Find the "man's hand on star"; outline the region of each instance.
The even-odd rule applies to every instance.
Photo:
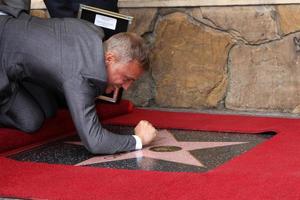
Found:
[[[134,131],[136,136],[137,136],[141,139],[143,147],[145,145],[151,144],[150,143],[153,141],[157,134],[157,130],[152,126],[152,124],[147,121],[143,120],[141,120],[135,128]]]

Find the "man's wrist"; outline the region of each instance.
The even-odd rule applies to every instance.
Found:
[[[139,150],[142,149],[142,142],[139,136],[135,135],[132,136],[134,137],[136,141],[135,150]]]

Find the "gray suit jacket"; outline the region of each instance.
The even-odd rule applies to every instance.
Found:
[[[84,145],[90,152],[99,154],[110,154],[123,151],[135,150],[135,140],[133,136],[115,134],[103,128],[99,122],[95,107],[95,97],[104,92],[107,83],[106,70],[104,60],[104,54],[102,46],[102,39],[103,33],[92,24],[78,19],[69,18],[61,19],[42,19],[29,16],[25,12],[5,6],[0,5],[0,10],[10,14],[9,16],[0,16],[0,106],[9,98],[10,90],[10,83],[21,81],[25,79],[56,92],[62,94],[65,98],[78,133]]]

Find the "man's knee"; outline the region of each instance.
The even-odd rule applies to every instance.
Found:
[[[34,117],[31,116],[31,118],[28,117],[24,118],[21,116],[16,115],[12,115],[9,112],[5,114],[6,115],[0,114],[0,126],[5,127],[11,128],[15,128],[24,132],[31,133],[33,133],[37,131],[43,124],[44,120],[44,116],[37,113],[33,114]]]
[[[6,114],[6,120],[3,120],[7,126],[10,127],[16,128],[20,130],[28,133],[32,133],[37,131],[42,126],[45,119],[44,115],[43,114],[40,110],[36,109],[38,110],[32,110],[31,114],[27,113],[28,112],[25,113],[21,110],[17,113],[9,111]]]
[[[25,120],[17,125],[19,126],[18,129],[20,129],[22,131],[29,133],[33,133],[40,129],[42,126],[44,121],[44,117],[41,116],[37,118],[33,118],[26,120]]]

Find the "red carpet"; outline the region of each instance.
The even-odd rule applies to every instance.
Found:
[[[198,130],[225,131],[254,133],[265,131],[277,131],[277,135],[246,153],[207,173],[184,173],[107,169],[44,164],[14,161],[6,158],[0,158],[0,196],[18,197],[40,199],[150,199],[238,199],[300,199],[300,120],[294,119],[223,115],[182,113],[166,112],[135,109],[130,113],[106,120],[102,123],[113,124],[135,125],[139,120],[144,119],[148,120],[158,127],[163,128],[176,128]]]

